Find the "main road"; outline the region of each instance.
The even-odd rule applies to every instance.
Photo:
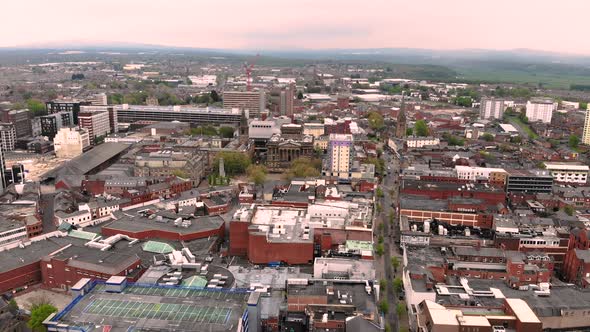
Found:
[[[386,299],[389,304],[389,310],[386,316],[386,321],[388,321],[392,331],[399,331],[399,323],[397,315],[397,311],[398,295],[394,293],[393,282],[395,275],[391,262],[392,252],[398,253],[395,241],[398,236],[397,217],[395,207],[398,206],[399,180],[399,161],[394,153],[384,152],[383,157],[386,162],[386,170],[388,174],[383,179],[381,186],[383,195],[379,200],[382,210],[381,214],[376,218],[384,223],[383,232],[384,243],[383,266],[384,276],[387,281]],[[394,220],[390,224],[389,215],[394,214]]]

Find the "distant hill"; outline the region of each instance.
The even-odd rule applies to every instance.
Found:
[[[224,56],[229,60],[242,61],[256,54],[261,53],[260,64],[283,66],[291,65],[298,66],[316,62],[377,63],[391,68],[391,75],[417,79],[490,83],[515,83],[554,88],[569,88],[571,84],[590,85],[590,56],[575,55],[525,49],[509,50],[483,50],[479,49],[443,50],[397,48],[308,50],[304,49],[282,50],[242,50],[193,48],[143,44],[98,42],[97,43],[72,41],[56,44],[33,45],[19,48],[0,48],[0,63],[17,63],[26,58],[31,64],[40,61],[56,61],[64,50],[79,50],[87,53],[66,56],[70,59],[62,61],[86,60],[107,57],[140,57],[153,56],[198,57]]]

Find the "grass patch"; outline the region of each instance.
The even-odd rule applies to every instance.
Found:
[[[518,117],[508,117],[509,121],[514,125],[518,126],[519,127],[524,131],[526,132],[530,139],[534,139],[533,140],[538,138],[538,135],[535,133],[533,131],[528,124],[523,123]]]

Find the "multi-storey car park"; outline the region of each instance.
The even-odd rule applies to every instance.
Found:
[[[197,124],[239,124],[242,117],[242,112],[238,109],[226,109],[202,108],[182,106],[151,106],[125,105],[115,106],[118,122],[121,123],[133,123],[139,121],[148,121],[152,122],[167,121],[175,121],[192,123]]]

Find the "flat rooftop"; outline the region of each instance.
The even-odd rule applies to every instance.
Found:
[[[50,253],[66,246],[69,243],[60,238],[53,238],[43,241],[35,242],[22,248],[19,247],[4,251],[0,251],[0,274],[14,269],[23,266],[40,261],[44,257]]]
[[[367,294],[364,281],[358,282],[354,282],[326,280],[315,280],[306,285],[287,285],[287,298],[290,300],[294,298],[293,302],[289,301],[289,303],[297,304],[296,296],[325,296],[327,301],[326,305],[351,305],[355,307],[356,311],[368,316],[376,312],[375,293]],[[313,304],[322,304],[320,301]],[[344,296],[338,297],[339,294]]]
[[[400,208],[403,209],[424,210],[431,211],[448,211],[448,200],[434,200],[429,198],[425,196],[411,195],[400,195]]]
[[[469,286],[475,290],[488,290],[492,288],[501,291],[506,298],[515,298],[524,300],[538,317],[562,316],[562,310],[586,310],[590,309],[590,291],[571,286],[564,285],[559,283],[553,283],[549,296],[537,296],[533,290],[522,291],[508,287],[504,281],[496,280],[469,279]],[[503,299],[498,299],[481,297],[477,299],[484,305],[497,305],[503,301]]]
[[[43,174],[42,178],[55,178],[59,176],[70,175],[85,175],[107,161],[122,153],[129,148],[129,144],[107,142],[99,145],[77,157],[65,162],[63,165]]]
[[[590,169],[589,165],[584,165],[581,163],[553,162],[544,162],[546,169],[551,171],[552,170],[561,170],[582,171],[589,171]]]
[[[306,219],[307,212],[305,209],[301,209],[278,207],[258,207],[255,212],[251,220],[250,230],[262,233],[266,233],[268,242],[313,242],[312,228],[307,228],[307,237],[305,234],[305,229],[303,224]]]
[[[143,208],[125,211],[115,211],[114,214],[117,219],[111,222],[103,224],[102,227],[117,230],[133,232],[141,232],[153,230],[158,230],[181,234],[190,234],[210,230],[218,229],[224,223],[224,219],[219,216],[202,216],[198,217],[176,214],[170,211],[158,211],[154,213],[158,216],[162,216],[162,220],[158,220],[158,217],[150,219],[147,215],[140,214],[139,211],[150,209],[150,207],[143,207]],[[189,227],[181,227],[174,224],[175,218],[182,218],[191,221]],[[155,212],[158,209],[153,206]]]
[[[80,299],[71,309],[58,314],[54,320],[60,324],[83,327],[89,331],[103,331],[104,326],[110,326],[112,331],[148,330],[169,331],[228,331],[235,330],[245,308],[250,293],[243,291],[232,291],[210,290],[188,287],[166,287],[130,285],[125,288],[123,293],[116,293],[106,292],[103,284],[97,284],[91,291]]]

